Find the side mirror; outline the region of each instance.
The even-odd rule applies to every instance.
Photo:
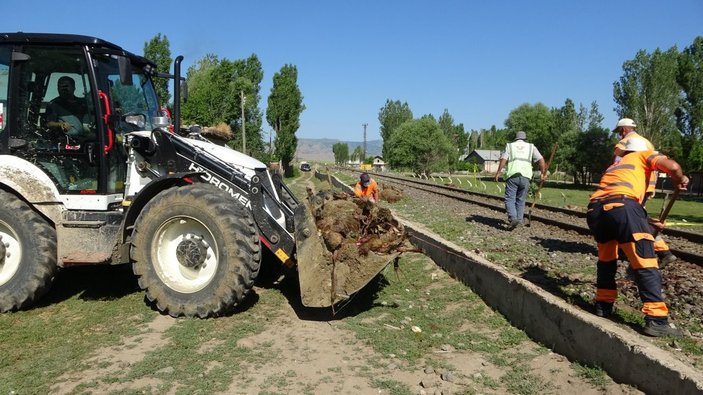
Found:
[[[128,114],[124,116],[124,122],[130,125],[135,126],[139,130],[143,130],[146,126],[146,116],[143,114]]]
[[[133,85],[131,65],[127,57],[121,56],[117,56],[118,65],[121,85],[129,86]]]
[[[183,81],[180,81],[181,95],[181,97],[184,103],[187,101],[188,95],[188,88],[187,83],[185,80],[181,80]]]

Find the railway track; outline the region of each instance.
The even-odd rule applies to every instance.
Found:
[[[381,180],[386,180],[402,186],[410,187],[430,193],[500,211],[504,211],[503,197],[463,189],[453,186],[440,184],[427,180],[380,173],[374,173],[374,178]],[[563,229],[577,232],[583,235],[591,234],[585,222],[585,213],[577,210],[540,204],[536,204],[530,219]],[[703,268],[703,234],[668,228],[662,232],[673,253],[681,259],[699,266]]]
[[[506,230],[503,196],[495,196],[408,177],[374,173],[373,177],[382,185],[391,184],[401,188],[405,197],[401,202],[389,204],[396,214],[447,239],[455,245],[488,260],[512,274],[533,284],[582,311],[593,312],[592,303],[595,287],[596,246],[585,222],[585,212],[536,204],[532,216],[532,226],[527,229]],[[678,231],[665,235],[671,246],[675,244],[680,260],[662,269],[663,282],[662,286],[670,316],[678,327],[683,329],[692,348],[698,350],[703,343],[703,334],[700,330],[703,313],[703,271],[701,266],[700,247],[701,235]],[[490,281],[491,275],[483,272],[473,263],[456,262],[451,247],[432,241],[431,237],[418,245],[433,250],[435,262],[458,278],[469,278],[471,287],[479,290],[496,303],[498,309],[513,305],[512,300],[520,300],[517,310],[521,312],[525,307],[524,296],[508,295],[516,288],[511,281],[505,290]],[[628,325],[637,330],[638,324],[631,321],[640,315],[641,304],[636,284],[625,277],[625,265],[618,265],[618,299],[615,310],[623,311],[611,320],[620,325]],[[683,355],[678,348],[676,354],[690,366],[701,366],[698,351]],[[546,313],[540,308],[536,314],[527,314],[528,326],[543,327],[536,318]],[[340,187],[349,185],[325,174],[317,173],[318,178]],[[580,359],[593,345],[587,341],[577,354]],[[665,348],[679,347],[679,343],[665,343],[665,338],[658,345]],[[594,338],[614,339],[619,337],[594,333]],[[594,360],[598,360],[609,354],[599,351]],[[561,328],[554,336],[558,338],[564,335]],[[466,227],[459,223],[465,215],[467,223]],[[681,247],[693,245],[693,252]],[[583,326],[575,330],[584,335]],[[355,179],[359,176],[357,172],[349,178]],[[615,352],[617,361],[623,356]],[[576,343],[570,340],[569,350]],[[351,174],[348,169],[342,169],[343,173]]]
[[[532,224],[531,228],[508,231],[505,225],[506,216],[502,197],[469,191],[428,181],[393,175],[374,173],[374,176],[383,188],[385,183],[400,187],[408,199],[409,211],[397,207],[416,222],[432,221],[435,216],[450,218],[464,217],[471,225],[461,232],[462,239],[457,241],[469,249],[477,251],[515,274],[527,279],[557,295],[571,300],[586,310],[590,308],[595,279],[589,270],[597,259],[596,244],[587,228],[583,212],[537,204],[532,214]],[[701,235],[689,232],[678,231],[669,233],[667,228],[664,234],[665,239],[679,259],[662,270],[663,281],[662,288],[672,315],[684,327],[700,332],[703,314],[703,245],[699,242]],[[635,314],[642,307],[636,284],[626,274],[627,265],[623,263],[618,268],[619,306],[628,308]],[[321,179],[327,180],[327,175],[320,175]],[[359,177],[356,171],[352,179]],[[699,333],[696,337],[703,337],[703,333]],[[451,225],[456,232],[456,225]]]

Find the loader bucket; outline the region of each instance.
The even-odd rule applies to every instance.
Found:
[[[309,307],[329,307],[348,299],[366,285],[400,254],[396,253],[390,254],[378,254],[370,251],[367,255],[353,254],[353,259],[336,260],[335,255],[328,251],[321,236],[320,236],[308,204],[315,204],[307,201],[300,205],[295,209],[297,261],[302,305]]]

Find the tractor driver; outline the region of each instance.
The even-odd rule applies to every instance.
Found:
[[[75,81],[70,76],[63,76],[58,80],[57,87],[59,96],[49,102],[46,111],[46,125],[50,128],[60,130],[70,136],[75,137],[84,134],[84,119],[89,113],[87,105],[85,100],[74,95],[75,87]]]

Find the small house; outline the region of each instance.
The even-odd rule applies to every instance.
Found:
[[[464,158],[464,161],[468,163],[474,163],[480,166],[479,169],[480,172],[494,173],[497,171],[500,158],[501,151],[497,150],[474,150]]]
[[[381,172],[385,171],[385,163],[382,157],[380,156],[375,156],[372,163],[373,169],[373,170],[377,172]]]

